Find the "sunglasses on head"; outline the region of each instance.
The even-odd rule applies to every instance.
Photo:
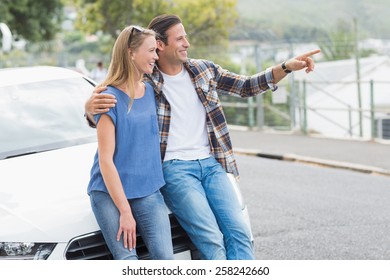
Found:
[[[135,31],[137,32],[135,33],[142,33],[144,30],[145,29],[139,26],[133,26],[133,27],[130,33],[128,40],[128,47],[130,47],[131,42],[134,32],[135,34],[134,30]]]

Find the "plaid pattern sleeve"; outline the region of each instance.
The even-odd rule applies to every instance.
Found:
[[[233,173],[237,179],[239,174],[234,155],[226,120],[221,103],[218,96],[220,94],[231,95],[239,97],[248,97],[257,95],[263,93],[268,90],[276,90],[277,86],[272,84],[272,72],[265,71],[252,76],[245,76],[232,73],[209,61],[191,59],[184,65],[189,73],[199,98],[205,108],[207,116],[206,117],[208,136],[212,154],[228,173]],[[169,103],[162,92],[163,79],[161,73],[156,69],[150,78],[153,82],[156,96],[158,120],[159,120],[160,135],[161,155],[163,160],[165,154],[168,138],[171,112]]]
[[[167,146],[170,123],[171,115],[171,110],[170,105],[167,100],[165,96],[162,92],[163,78],[161,74],[157,68],[155,68],[153,73],[150,77],[149,75],[145,76],[145,80],[149,80],[154,89],[156,102],[156,108],[158,120],[159,129],[160,147],[161,158],[163,161]]]

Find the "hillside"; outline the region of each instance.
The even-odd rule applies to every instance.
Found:
[[[240,25],[251,26],[255,28],[270,30],[279,35],[283,34],[283,30],[291,28],[323,29],[327,30],[334,27],[336,22],[341,19],[352,22],[354,17],[357,17],[358,26],[361,36],[382,39],[390,39],[390,7],[389,0],[320,0],[279,0],[275,1],[265,0],[237,0],[237,7],[240,17]]]

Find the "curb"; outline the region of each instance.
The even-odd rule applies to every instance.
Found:
[[[293,154],[275,154],[265,153],[259,150],[249,149],[235,148],[233,153],[244,155],[254,156],[271,159],[290,161],[295,162],[299,162],[309,164],[313,164],[328,167],[342,169],[350,170],[354,171],[368,174],[377,175],[390,176],[390,171],[381,168],[351,163],[332,160],[321,159],[312,157],[304,156]]]

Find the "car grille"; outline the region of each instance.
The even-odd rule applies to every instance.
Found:
[[[101,232],[98,231],[93,233],[76,238],[71,241],[65,253],[65,258],[68,260],[108,260],[113,259],[112,255],[108,248]],[[190,250],[192,259],[199,259],[199,253],[183,229],[179,224],[174,216],[170,215],[171,230],[174,253],[176,254],[182,252]],[[137,234],[137,243],[136,248],[139,259],[150,259],[148,251],[144,242],[139,234]]]

